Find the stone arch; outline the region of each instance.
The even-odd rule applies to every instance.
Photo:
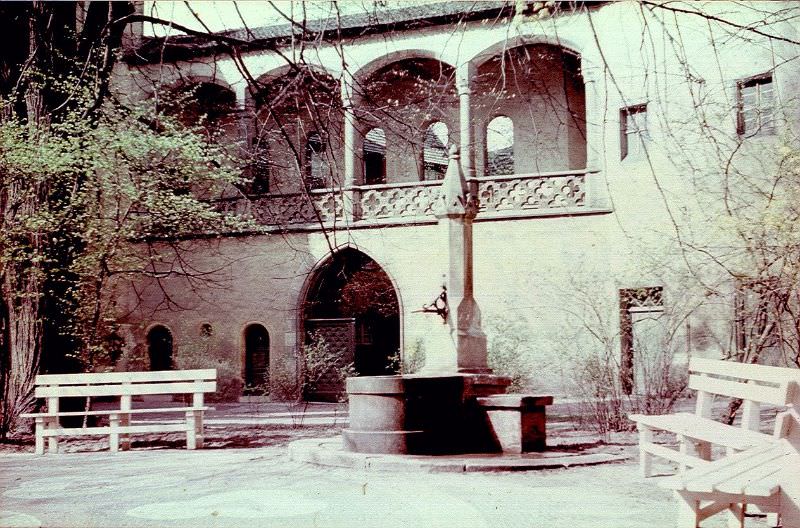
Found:
[[[542,44],[560,48],[566,52],[574,55],[580,59],[583,55],[583,49],[576,42],[571,40],[553,36],[545,35],[519,34],[521,35],[510,36],[506,35],[500,36],[493,42],[489,44],[466,59],[466,62],[470,63],[475,66],[479,66],[488,60],[509,50],[518,47],[538,44]]]
[[[456,86],[456,71],[451,65],[436,58],[409,52],[388,55],[381,60],[373,63],[376,69],[369,69],[369,75],[360,77],[358,88],[358,100],[354,110],[363,135],[367,130],[379,128],[384,131],[387,145],[385,155],[387,183],[405,182],[424,179],[424,128],[432,122],[440,121],[449,125],[459,121],[459,104]]]
[[[174,343],[173,334],[169,328],[162,324],[153,324],[148,329],[146,333],[146,337],[148,349],[148,354],[151,371],[164,370],[171,370],[174,365]]]
[[[259,91],[267,87],[270,83],[283,77],[297,69],[297,65],[284,64],[268,70],[262,73],[255,78],[255,87],[251,85],[245,91],[245,106],[248,108],[255,108]],[[310,71],[327,76],[336,80],[340,76],[339,72],[333,71],[320,64],[312,63],[304,63],[302,66]]]
[[[402,346],[402,312],[400,294],[395,282],[377,261],[355,246],[345,245],[335,250],[317,263],[307,277],[299,299],[298,308],[299,346],[308,342],[312,332],[319,332],[331,346],[335,347],[342,363],[353,362],[358,375],[382,375],[396,372],[398,354]],[[343,384],[329,381],[315,393],[304,395],[310,399],[336,399],[344,389]]]
[[[268,167],[262,167],[269,173],[270,187],[274,186],[284,192],[302,192],[306,187],[315,188],[329,187],[340,179],[336,168],[341,166],[343,155],[343,120],[339,81],[326,71],[312,66],[304,66],[300,69],[284,67],[262,76],[258,92],[252,94],[251,104],[254,118],[251,124],[252,144],[269,152]]]
[[[264,324],[257,322],[250,322],[243,327],[242,334],[242,348],[243,352],[242,375],[245,385],[245,392],[255,394],[262,395],[266,393],[269,387],[271,342],[269,332]]]
[[[375,58],[363,65],[359,67],[350,74],[356,85],[369,78],[383,68],[393,63],[411,59],[430,59],[438,61],[451,68],[455,69],[455,66],[443,58],[441,53],[432,50],[416,48],[408,48],[410,49],[397,50],[390,52]]]
[[[586,161],[586,114],[585,83],[581,77],[581,57],[569,49],[540,38],[521,38],[485,48],[488,55],[474,66],[472,109],[483,132],[493,118],[504,115],[513,121],[513,143],[516,156],[513,160],[513,173],[535,173],[585,168]],[[485,147],[478,154],[477,166],[482,167],[482,175],[501,175],[509,173],[492,165]]]

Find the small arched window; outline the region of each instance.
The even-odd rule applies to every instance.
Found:
[[[447,169],[448,159],[449,130],[446,124],[439,121],[430,124],[427,128],[424,135],[423,160],[424,180],[437,180],[443,178]]]
[[[251,174],[251,180],[248,185],[247,193],[254,195],[265,194],[269,192],[270,160],[268,146],[268,142],[266,138],[255,138],[253,142]]]
[[[507,175],[514,174],[514,129],[512,120],[506,116],[497,116],[488,123],[486,130],[486,176]]]
[[[307,136],[306,151],[306,163],[305,170],[306,181],[310,189],[318,189],[326,187],[328,167],[325,159],[325,145],[319,133],[313,132]]]
[[[173,369],[173,338],[171,332],[165,326],[157,325],[150,330],[147,335],[148,348],[150,363],[150,371],[167,370]]]
[[[364,180],[366,185],[381,184],[386,184],[386,139],[385,132],[380,128],[373,128],[367,132],[364,138],[363,152],[364,170]]]

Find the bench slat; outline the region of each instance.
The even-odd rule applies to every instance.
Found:
[[[734,478],[727,481],[721,482],[716,486],[716,490],[726,493],[750,495],[763,496],[770,496],[774,493],[779,490],[780,486],[778,482],[778,477],[785,462],[784,456],[780,456],[775,459],[756,468],[741,474]]]
[[[65,386],[47,386],[37,387],[35,391],[35,397],[60,397],[140,395],[159,394],[188,394],[202,392],[216,392],[216,381],[189,382],[161,383],[121,385],[99,385],[81,386],[77,385]]]
[[[640,449],[659,457],[692,467],[699,467],[710,463],[710,462],[699,458],[658,444],[649,443],[640,446]]]
[[[104,410],[76,411],[52,413],[47,412],[39,413],[28,413],[22,414],[19,416],[25,418],[46,417],[75,416],[97,416],[117,414],[134,414],[180,412],[195,410],[205,411],[215,409],[212,407],[169,407],[167,408],[143,408],[127,410],[116,409]]]
[[[677,413],[669,415],[629,415],[630,419],[655,429],[667,431],[694,439],[708,442],[738,450],[743,450],[764,443],[768,443],[773,440],[772,436],[767,434],[749,430],[715,421],[689,413]]]
[[[45,374],[36,376],[36,385],[77,385],[119,383],[135,383],[181,381],[206,380],[216,380],[216,369],[195,369],[193,370],[163,371],[92,373],[62,374]]]
[[[719,379],[706,376],[691,375],[689,379],[689,389],[707,392],[728,397],[749,400],[781,406],[787,404],[790,396],[785,386],[776,388],[760,385],[750,384]]]
[[[782,454],[777,453],[775,449],[770,449],[753,455],[747,454],[747,456],[737,457],[736,462],[717,469],[699,477],[690,476],[688,472],[684,481],[686,490],[697,492],[712,492],[716,490],[717,486],[726,481],[735,479],[741,475],[754,467],[769,463]]]
[[[792,380],[800,382],[800,370],[796,369],[726,361],[697,358],[690,359],[689,371],[758,381],[778,384],[782,384]]]
[[[158,424],[118,426],[115,430],[121,434],[150,433],[161,432],[184,432],[188,429],[186,423],[180,423],[178,424],[171,423],[167,424]],[[42,432],[44,437],[67,436],[106,435],[112,433],[112,428],[109,426],[105,427],[81,428],[64,428],[46,429]]]

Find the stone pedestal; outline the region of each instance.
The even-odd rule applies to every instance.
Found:
[[[477,398],[477,404],[484,412],[490,430],[497,443],[497,448],[504,453],[521,453],[541,451],[546,450],[546,406],[553,404],[553,397],[515,394],[504,394]]]
[[[484,416],[476,402],[478,397],[502,394],[510,382],[505,376],[458,374],[447,376],[421,376],[417,375],[356,377],[347,379],[351,426],[342,433],[346,450],[364,453],[407,454],[448,454],[490,452],[496,448]]]

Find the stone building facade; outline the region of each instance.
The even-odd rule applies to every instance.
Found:
[[[445,165],[447,144],[460,147],[462,167],[481,203],[474,230],[476,295],[490,340],[524,356],[536,388],[561,391],[581,359],[610,350],[638,388],[645,382],[644,347],[659,348],[677,362],[694,353],[717,357],[735,347],[730,277],[709,263],[706,249],[727,238],[724,225],[716,223],[727,158],[741,170],[771,171],[777,149],[797,132],[798,31],[788,23],[776,22],[759,34],[741,34],[700,14],[662,11],[633,2],[555,3],[544,16],[536,3],[444,3],[372,10],[307,22],[302,31],[286,24],[229,31],[224,36],[248,42],[241,54],[229,53],[223,41],[201,44],[197,37],[132,39],[127,61],[114,72],[117,93],[135,98],[152,96],[156,88],[192,86],[207,112],[228,108],[209,121],[232,147],[252,153],[248,185],[214,198],[220,207],[254,217],[261,230],[247,235],[180,241],[182,266],[209,271],[211,282],[165,276],[118,285],[120,320],[128,365],[179,366],[222,364],[235,394],[237,377],[249,386],[297,375],[299,352],[311,328],[322,330],[364,375],[390,372],[393,352],[408,360],[413,351],[430,347],[442,319],[421,309],[441,293],[445,246],[431,209]],[[356,310],[340,301],[349,281],[358,272],[393,289],[394,300],[368,289],[367,301],[396,307]],[[701,7],[712,15],[730,17],[744,27],[763,12],[725,2]],[[166,260],[175,256],[170,244],[162,244]]]

